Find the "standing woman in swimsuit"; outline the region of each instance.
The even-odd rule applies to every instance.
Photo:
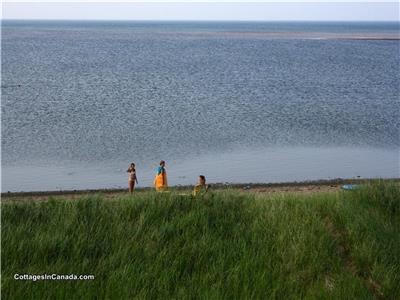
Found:
[[[134,190],[135,186],[135,182],[138,183],[136,174],[135,165],[136,164],[132,163],[131,164],[127,171],[129,173],[128,182],[129,191],[131,194]]]
[[[157,173],[155,178],[154,183],[156,190],[157,191],[163,191],[167,189],[168,187],[167,180],[167,176],[165,168],[165,161],[161,160],[160,162],[160,166],[157,169]]]

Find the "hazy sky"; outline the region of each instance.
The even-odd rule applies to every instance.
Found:
[[[2,9],[2,19],[74,19],[93,20],[97,19],[124,20],[273,20],[344,20],[351,21],[359,20],[374,21],[378,20],[393,21],[399,20],[399,2],[342,2],[344,1],[334,3],[325,1],[317,2],[301,2],[297,0],[290,2],[281,2],[277,3],[269,2],[264,3],[256,2],[221,2],[217,3],[205,2],[191,2],[193,1],[167,3],[163,1],[158,3],[150,2],[145,3],[135,2],[72,2],[21,2],[8,0],[8,2],[3,2]]]

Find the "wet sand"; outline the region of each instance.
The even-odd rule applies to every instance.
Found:
[[[288,193],[294,193],[307,194],[333,192],[340,191],[343,184],[364,184],[376,179],[345,179],[337,178],[339,179],[297,182],[269,183],[230,184],[224,183],[209,184],[212,190],[219,190],[234,189],[243,192],[247,192],[265,194]],[[63,200],[63,199],[72,200],[80,198],[87,195],[100,194],[109,199],[128,194],[127,189],[98,189],[94,190],[77,190],[55,191],[29,192],[1,193],[1,202],[18,201],[46,201],[50,199]],[[190,194],[194,186],[171,186],[170,191],[184,192]],[[137,193],[154,190],[151,188],[148,187],[135,189]],[[394,181],[400,184],[400,178],[394,178],[390,179],[382,179],[386,181]]]

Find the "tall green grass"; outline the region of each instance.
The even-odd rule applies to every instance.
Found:
[[[378,182],[362,190],[305,196],[289,194],[271,196],[233,191],[216,191],[196,199],[176,194],[158,194],[150,192],[141,192],[108,200],[99,195],[86,196],[78,200],[52,200],[45,202],[2,203],[2,296],[6,299],[195,299],[300,299],[372,299],[377,298],[400,299],[400,230],[400,189],[395,184]],[[94,274],[96,279],[89,281],[20,281],[12,278],[16,274]]]

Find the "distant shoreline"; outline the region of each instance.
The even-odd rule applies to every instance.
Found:
[[[154,24],[187,23],[218,23],[216,24],[225,23],[243,23],[276,24],[345,24],[400,24],[399,20],[262,20],[258,19],[252,20],[238,20],[232,19],[220,20],[216,19],[212,20],[200,19],[187,19],[183,20],[163,19],[144,19],[140,20],[130,19],[58,19],[22,18],[18,19],[14,18],[3,18],[2,22],[9,23],[31,23],[40,22],[57,23],[61,22],[72,23],[80,22],[91,23],[122,23],[143,24],[156,23]]]
[[[326,180],[294,181],[290,182],[268,183],[211,183],[210,186],[214,189],[234,189],[249,190],[265,192],[280,192],[291,191],[296,192],[299,188],[302,192],[304,187],[309,187],[308,191],[313,192],[314,188],[319,191],[322,187],[333,187],[337,188],[344,184],[359,184],[376,180],[393,181],[400,182],[400,178],[383,178],[349,179],[338,178]],[[127,189],[118,188],[100,189],[61,190],[57,191],[40,191],[2,192],[0,197],[4,200],[11,200],[14,198],[39,197],[58,196],[76,196],[96,193],[113,194],[126,192]],[[176,186],[170,186],[171,191],[189,190],[193,188],[193,185],[178,185]],[[140,187],[136,189],[137,192],[154,190],[152,187]]]
[[[155,34],[160,36],[173,37],[180,36],[188,38],[205,38],[218,37],[241,38],[292,39],[315,40],[353,40],[396,41],[400,40],[399,27],[400,22],[396,21],[302,21],[298,20],[288,21],[283,20],[277,21],[270,21],[254,20],[250,21],[220,20],[100,20],[58,19],[4,19],[2,24],[5,29],[9,26],[39,25],[38,29],[44,29],[61,24],[67,24],[72,29],[76,28],[91,29],[98,25],[107,25],[111,24],[124,25],[157,25],[151,30],[142,32],[140,31],[134,31],[138,36],[143,35]],[[242,30],[231,29],[222,27],[212,31],[205,29],[192,31],[172,29],[173,31],[157,26],[164,25],[177,25],[197,24],[201,26],[208,25],[219,25],[223,24],[228,25],[248,24],[271,25],[288,25],[293,27],[280,30],[269,28],[262,28],[256,31],[243,27]],[[388,31],[386,29],[376,30],[369,28],[371,30],[357,30],[357,25],[392,25],[397,27]],[[299,30],[296,26],[305,24],[329,26],[323,30]],[[348,25],[350,28],[338,30],[337,25]]]
[[[397,33],[383,33],[369,32],[365,33],[359,32],[346,33],[326,32],[316,32],[312,31],[308,32],[298,31],[225,31],[208,32],[177,32],[177,34],[188,37],[229,37],[236,38],[234,37],[244,38],[251,37],[249,38],[293,39],[318,40],[400,40],[400,35]],[[163,34],[167,35],[170,33],[157,32],[157,34],[163,35]]]

